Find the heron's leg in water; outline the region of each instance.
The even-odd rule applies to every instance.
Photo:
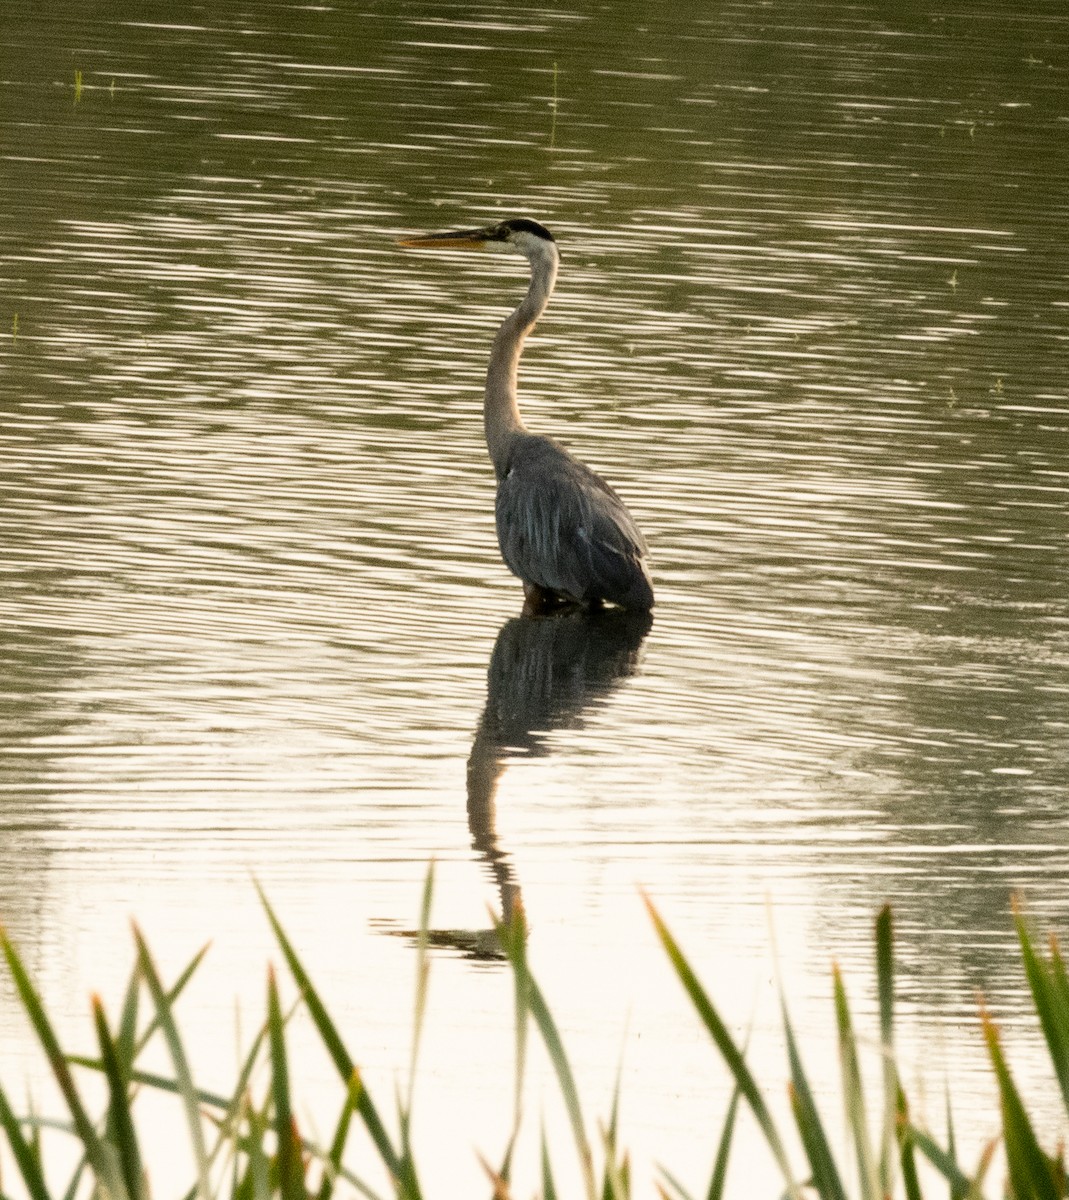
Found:
[[[523,584],[525,599],[521,615],[528,616],[535,616],[545,614],[560,604],[560,598],[555,592],[524,580]]]

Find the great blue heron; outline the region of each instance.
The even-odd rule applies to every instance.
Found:
[[[644,538],[618,494],[598,475],[551,438],[530,433],[521,420],[517,402],[518,365],[524,341],[547,306],[555,284],[559,257],[553,235],[538,223],[521,217],[480,229],[402,238],[399,245],[422,249],[485,247],[516,252],[529,259],[532,280],[524,300],[503,322],[493,342],[487,374],[484,409],[485,436],[497,479],[496,524],[500,549],[507,567],[523,581],[526,612],[539,612],[565,602],[595,608],[607,602],[629,609],[648,610],[655,604]]]

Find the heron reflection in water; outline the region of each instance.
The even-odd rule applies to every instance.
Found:
[[[637,611],[649,610],[655,603],[645,540],[619,495],[598,475],[551,438],[530,433],[521,420],[517,400],[518,365],[524,342],[547,306],[555,284],[560,257],[552,234],[537,222],[522,218],[508,220],[486,228],[398,239],[401,246],[424,249],[459,249],[486,248],[516,252],[527,258],[531,267],[531,281],[525,298],[505,320],[494,338],[486,379],[484,417],[486,440],[497,480],[496,525],[501,554],[507,566],[523,582],[527,615],[566,604],[597,608],[606,603]]]
[[[653,622],[649,612],[608,611],[597,613],[574,612],[551,619],[522,617],[510,619],[499,633],[488,668],[487,698],[467,764],[467,812],[473,847],[485,861],[498,889],[503,919],[510,923],[520,901],[520,888],[509,854],[501,847],[496,826],[496,794],[511,761],[518,756],[546,756],[546,735],[557,729],[580,728],[588,711],[637,668],[640,647]],[[483,946],[498,954],[496,939],[483,939]]]
[[[467,816],[473,846],[487,867],[499,893],[502,920],[510,925],[522,910],[520,886],[510,857],[500,844],[496,823],[496,794],[510,763],[517,757],[541,757],[549,753],[546,736],[555,730],[580,728],[588,711],[609,695],[617,683],[635,672],[643,641],[653,622],[649,611],[606,610],[593,613],[574,608],[548,617],[521,616],[507,621],[498,635],[488,667],[486,703],[476,731],[467,766]],[[463,929],[428,929],[427,938],[432,945],[454,948],[475,959],[498,959],[505,957],[495,928]],[[418,930],[394,929],[394,935],[417,939]]]

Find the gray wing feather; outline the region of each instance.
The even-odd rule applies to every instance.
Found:
[[[654,600],[646,561],[646,543],[624,504],[609,485],[552,439],[530,435],[518,443],[498,487],[496,510],[497,531],[502,555],[510,570],[524,580],[579,601],[602,599],[628,607],[649,608]]]

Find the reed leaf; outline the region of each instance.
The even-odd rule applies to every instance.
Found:
[[[740,1095],[739,1087],[737,1082],[732,1092],[718,1144],[713,1170],[705,1200],[722,1200],[726,1179],[731,1147],[734,1133]]]
[[[1,1086],[0,1088],[0,1123],[7,1137],[15,1162],[31,1200],[52,1200],[40,1166],[39,1145],[35,1147],[34,1143],[26,1138]]]
[[[268,968],[268,1025],[271,1067],[271,1091],[273,1103],[279,1190],[282,1200],[306,1200],[300,1140],[292,1110],[290,1091],[288,1062],[285,1043],[284,1025],[274,972]]]
[[[116,1055],[127,1077],[137,1055],[137,1026],[142,979],[136,959],[128,983],[121,1012],[115,1043]]]
[[[982,1019],[985,1039],[998,1084],[1002,1112],[1003,1138],[1012,1187],[1016,1200],[1056,1200],[1061,1194],[1056,1186],[1052,1163],[1042,1151],[1003,1056],[998,1031],[987,1012],[982,1011]]]
[[[1059,1083],[1065,1109],[1069,1114],[1069,986],[1056,944],[1052,941],[1050,964],[1046,962],[1036,953],[1019,900],[1015,897],[1013,906],[1015,925],[1027,978],[1035,1006],[1048,1046],[1052,1065]]]
[[[129,1101],[127,1079],[121,1066],[117,1049],[112,1039],[100,998],[95,995],[92,999],[93,1017],[101,1056],[101,1060],[109,1091],[108,1125],[119,1157],[119,1163],[127,1193],[134,1200],[142,1200],[145,1190],[140,1151]]]
[[[493,1200],[512,1200],[508,1182],[494,1170],[480,1153],[477,1157],[481,1165],[491,1182],[492,1188],[491,1196]]]
[[[896,1135],[898,1111],[898,1074],[894,1049],[894,989],[893,930],[892,913],[889,905],[884,905],[878,914],[875,925],[877,990],[879,1014],[883,1092],[883,1118],[881,1127],[879,1177],[882,1195],[890,1196],[894,1187]]]
[[[210,947],[210,943],[206,943],[193,957],[169,989],[165,991],[166,1006],[168,1010],[173,1010],[180,996],[202,962]],[[136,1059],[161,1026],[161,1018],[158,1009],[149,1020],[137,1041],[132,1059]]]
[[[541,1200],[558,1200],[545,1132],[544,1125],[541,1130],[540,1147],[540,1159],[542,1183]]]
[[[672,1190],[675,1194],[675,1200],[693,1200],[693,1196],[678,1179],[663,1165],[659,1165],[658,1170],[664,1181]],[[665,1188],[659,1181],[654,1184],[662,1200],[672,1200]]]
[[[870,1139],[856,1038],[853,1028],[846,991],[838,965],[833,966],[833,992],[837,1023],[844,1106],[846,1118],[853,1137],[859,1177],[859,1191],[863,1200],[880,1200],[882,1193],[877,1164]]]
[[[71,1116],[74,1129],[82,1144],[83,1152],[100,1185],[110,1190],[113,1200],[125,1200],[127,1193],[113,1150],[101,1141],[83,1106],[67,1061],[40,999],[14,946],[0,926],[0,945],[20,998],[21,1003],[43,1048]]]
[[[406,1107],[410,1115],[412,1107],[419,1050],[424,1022],[428,992],[429,975],[428,934],[434,882],[434,864],[432,859],[426,874],[421,901],[416,947],[416,975],[412,1039],[410,1057]]]
[[[793,1200],[803,1200],[800,1188],[793,1175],[784,1145],[765,1102],[750,1071],[726,1027],[681,950],[649,898],[643,892],[643,899],[659,938],[670,960],[703,1024],[711,1036],[756,1120],[784,1177],[788,1196]]]
[[[346,1087],[357,1069],[326,1009],[263,891],[257,883],[257,889],[270,924],[292,974],[301,992],[320,1037]],[[368,1090],[364,1087],[359,1091],[358,1112],[382,1160],[397,1183],[403,1186],[406,1194],[416,1197],[419,1193],[418,1183],[412,1178],[408,1178],[406,1167],[391,1142]]]
[[[207,1155],[197,1094],[171,1004],[157,972],[150,953],[139,928],[135,924],[134,935],[142,974],[154,1004],[161,1032],[167,1044],[175,1071],[175,1081],[185,1109],[197,1175],[197,1194],[204,1200],[211,1200]]]
[[[357,1108],[362,1085],[361,1078],[358,1071],[354,1070],[347,1089],[345,1101],[342,1108],[323,1169],[323,1178],[316,1200],[331,1200],[338,1175],[353,1115],[357,1112]]]
[[[781,1000],[781,1005],[791,1076],[789,1091],[791,1106],[812,1173],[812,1183],[823,1200],[846,1200],[846,1195],[837,1170],[827,1137],[804,1070],[785,1003]]]
[[[953,1188],[966,1191],[971,1186],[971,1182],[958,1165],[956,1159],[940,1147],[932,1137],[914,1125],[906,1122],[900,1132],[900,1136],[910,1149],[917,1148]],[[921,1195],[915,1164],[911,1152],[908,1158],[903,1155],[903,1170],[907,1185],[907,1195],[913,1200]]]
[[[593,1200],[595,1192],[591,1149],[586,1135],[576,1083],[554,1018],[533,976],[528,975],[528,1004],[531,1017],[542,1038],[555,1073],[569,1119],[579,1158],[586,1193]]]

